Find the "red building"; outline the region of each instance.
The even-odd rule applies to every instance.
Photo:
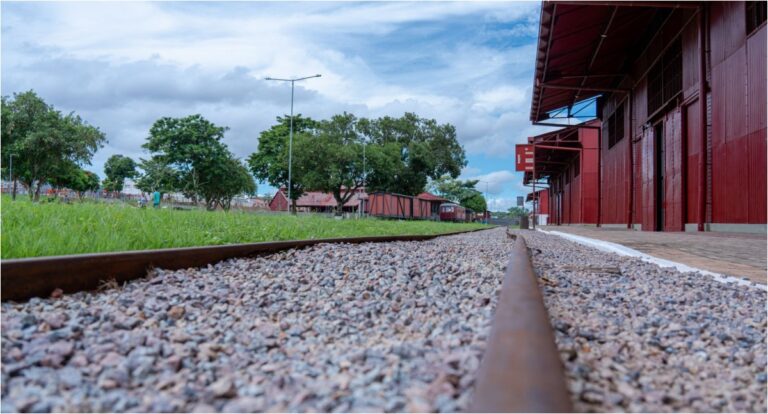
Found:
[[[545,225],[549,224],[550,210],[550,203],[549,192],[546,188],[542,190],[537,190],[534,194],[533,192],[528,194],[526,200],[527,202],[531,202],[533,206],[532,210],[536,212],[536,225]]]
[[[545,209],[548,215],[548,224],[597,224],[599,209],[598,199],[599,195],[599,148],[600,120],[593,120],[582,124],[568,127],[548,133],[529,138],[529,144],[518,147],[529,147],[532,155],[528,166],[523,165],[525,185],[534,187],[534,173],[536,186],[547,186],[546,201],[542,198],[536,205],[535,214],[542,214]]]
[[[303,194],[297,201],[297,211],[302,212],[333,212],[336,207],[336,201],[332,194],[320,192],[310,191]],[[288,200],[285,188],[278,190],[269,203],[269,207],[271,211],[288,211]],[[343,206],[344,212],[357,212],[359,208],[367,197],[363,189],[359,189]]]
[[[585,101],[596,99],[597,117],[603,122],[599,131],[584,123],[577,128],[596,132],[600,145],[599,196],[597,224],[666,231],[701,230],[766,232],[766,2],[606,2],[554,1],[543,3],[530,119],[537,125],[556,125],[552,119],[578,117]],[[584,207],[581,219],[563,209],[558,222],[589,222],[595,212]],[[540,164],[537,152],[534,169],[547,171],[550,178],[556,173],[551,165]],[[553,195],[564,182],[550,184]]]

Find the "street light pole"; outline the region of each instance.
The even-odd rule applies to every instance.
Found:
[[[288,178],[288,208],[290,211],[291,199],[292,175],[292,151],[293,129],[293,115],[295,82],[311,78],[322,77],[319,74],[300,78],[286,79],[266,77],[265,80],[280,81],[291,82],[291,100],[290,119],[289,142],[289,155]]]

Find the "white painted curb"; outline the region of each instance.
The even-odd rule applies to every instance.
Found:
[[[738,278],[693,267],[677,262],[652,256],[620,244],[571,234],[558,231],[548,231],[537,228],[536,230],[546,234],[555,235],[599,250],[618,254],[618,255],[634,257],[649,263],[655,264],[661,267],[672,267],[681,272],[697,272],[701,274],[713,277],[717,281],[723,283],[734,283],[739,285],[757,288],[768,292],[768,286]]]

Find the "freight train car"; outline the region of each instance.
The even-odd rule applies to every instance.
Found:
[[[370,216],[386,218],[407,219],[412,218],[413,210],[413,197],[404,195],[380,192],[368,193],[368,199],[366,205],[366,213]]]
[[[413,204],[413,219],[432,219],[432,202],[428,200],[418,197],[411,197]]]
[[[457,204],[453,203],[444,203],[440,205],[440,221],[464,222],[467,221],[467,209]]]

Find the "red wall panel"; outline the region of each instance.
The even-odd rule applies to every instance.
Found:
[[[699,219],[700,203],[700,185],[699,178],[701,154],[701,140],[700,133],[701,129],[700,116],[700,104],[698,100],[685,107],[686,115],[686,122],[685,133],[687,158],[686,165],[685,178],[687,183],[686,200],[686,210],[683,216],[684,223],[698,223]]]
[[[744,2],[738,3],[719,4],[713,8],[711,17],[712,83],[712,223],[766,223],[765,200],[766,195],[765,178],[766,159],[765,155],[766,67],[766,31],[765,26],[747,38],[745,33]]]
[[[664,221],[664,231],[679,231],[683,230],[682,216],[682,146],[681,123],[680,108],[675,108],[664,117],[664,125],[665,135],[664,139],[665,147],[665,155],[664,206],[665,210]]]
[[[602,190],[601,223],[606,224],[625,224],[627,221],[628,191],[628,174],[629,170],[628,159],[628,151],[629,139],[624,138],[609,149],[607,145],[607,140],[603,139],[604,142],[602,151],[603,163],[601,176],[602,180]]]
[[[768,87],[766,80],[766,72],[768,68],[766,61],[766,50],[768,46],[766,24],[760,29],[751,35],[747,40],[746,48],[747,52],[747,122],[749,163],[748,167],[749,171],[749,200],[748,223],[766,223],[766,213],[768,209],[766,202],[766,150],[766,146],[768,130],[766,128],[766,91]]]

